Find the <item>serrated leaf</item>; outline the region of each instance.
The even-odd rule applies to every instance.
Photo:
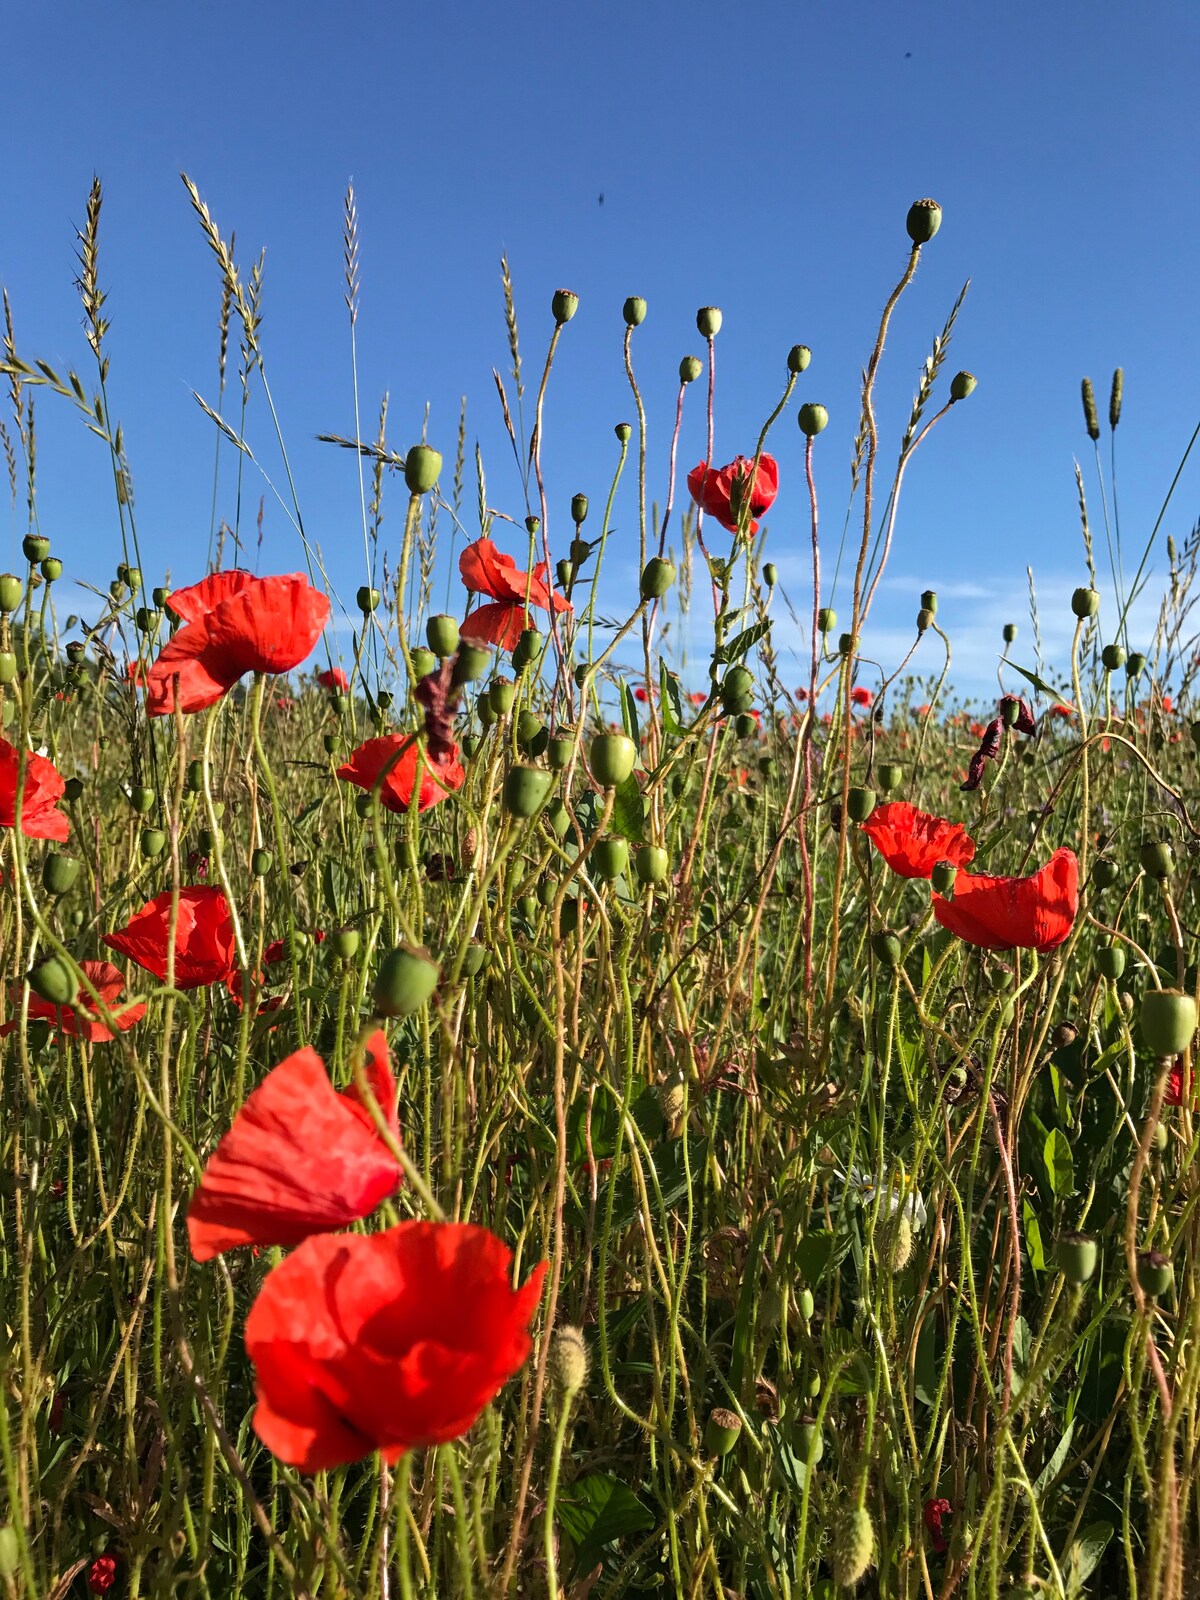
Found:
[[[1073,1156],[1070,1143],[1062,1129],[1052,1129],[1046,1140],[1043,1155],[1048,1181],[1056,1199],[1065,1198],[1073,1192],[1074,1184]]]
[[[634,843],[644,843],[644,806],[641,791],[635,775],[631,773],[616,789],[610,825],[613,832]]]

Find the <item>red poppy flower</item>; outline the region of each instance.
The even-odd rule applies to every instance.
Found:
[[[367,791],[373,788],[384,768],[401,751],[381,785],[381,803],[388,810],[399,813],[407,811],[417,779],[419,748],[413,735],[391,734],[368,740],[352,753],[350,760],[337,769],[337,777]],[[465,772],[456,755],[446,763],[434,763],[426,756],[421,761],[418,810],[423,811],[445,799],[451,792],[460,788],[465,780]]]
[[[648,703],[650,698],[649,691],[642,685],[636,685],[633,691],[634,697],[639,703]]]
[[[117,1580],[118,1565],[117,1558],[109,1553],[95,1559],[88,1568],[86,1582],[89,1592],[96,1594],[106,1594],[113,1588]]]
[[[851,699],[853,704],[864,707],[869,707],[872,702],[872,694],[866,687],[860,685],[853,688],[851,692]]]
[[[1056,703],[1049,708],[1049,714],[1060,719],[1064,719],[1074,715],[1074,708],[1066,703]]]
[[[1172,697],[1164,694],[1161,701],[1162,711],[1166,714],[1171,714],[1174,710]]]
[[[987,949],[1031,948],[1043,953],[1058,947],[1069,935],[1078,909],[1079,877],[1077,857],[1069,848],[1059,848],[1039,871],[1027,877],[997,877],[959,873],[955,883],[953,900],[933,896],[933,909],[938,922],[969,943]]]
[[[25,772],[22,799],[21,830],[24,836],[61,842],[68,840],[70,826],[68,817],[57,809],[65,790],[65,781],[50,760],[32,751],[25,752]],[[0,827],[15,828],[17,792],[20,766],[20,751],[6,740],[0,739]]]
[[[302,574],[258,578],[236,569],[214,574],[197,584],[171,593],[168,605],[185,624],[160,653],[147,675],[149,715],[169,714],[176,709],[174,683],[178,677],[180,709],[190,713],[217,703],[247,672],[270,674],[287,672],[305,660],[321,635],[330,611],[328,597],[312,587]]]
[[[57,1007],[34,993],[30,994],[28,1012],[30,1019],[43,1019],[63,1035],[97,1043],[110,1042],[114,1035],[103,1022],[91,996],[81,989],[73,1006]],[[144,1017],[147,1007],[143,1002],[129,1002],[122,1006],[116,1005],[124,986],[123,976],[117,968],[107,961],[84,960],[78,965],[99,993],[120,1031],[126,1031]],[[16,1018],[0,1028],[0,1036],[9,1035],[19,1024]]]
[[[319,686],[331,691],[345,692],[349,687],[349,678],[343,669],[339,666],[318,673],[316,680]]]
[[[510,1288],[512,1251],[487,1229],[467,1224],[408,1221],[379,1234],[310,1237],[269,1274],[246,1322],[246,1348],[256,1370],[255,1433],[278,1458],[308,1473],[352,1462],[378,1449],[391,1464],[410,1449],[449,1441],[464,1434],[529,1356],[531,1344],[528,1328],[540,1297],[546,1263],[539,1263],[519,1290]]]
[[[964,826],[921,811],[908,802],[897,801],[879,804],[862,827],[891,869],[900,876],[911,878],[929,878],[935,865],[944,860],[958,868],[965,867],[974,857],[975,845]]]
[[[369,1215],[401,1183],[401,1169],[380,1136],[354,1085],[339,1094],[333,1088],[321,1059],[312,1048],[301,1049],[276,1066],[249,1096],[209,1160],[189,1206],[187,1222],[192,1255],[203,1262],[235,1246],[246,1244],[292,1246],[315,1234],[331,1232]],[[386,1037],[378,1030],[367,1043],[367,1079],[392,1132],[398,1135],[397,1090],[391,1074]]]
[[[236,969],[236,953],[232,918],[224,892],[219,887],[191,886],[180,889],[175,950],[175,987],[184,990],[225,982]],[[172,895],[168,889],[147,903],[122,929],[105,935],[103,942],[165,982]]]
[[[778,487],[778,465],[773,457],[764,453],[760,458],[754,481],[749,483],[754,459],[739,455],[734,461],[719,469],[711,468],[707,462],[701,462],[688,476],[688,487],[693,499],[702,509],[730,532],[737,531],[740,512],[748,501],[750,514],[749,534],[757,533],[759,524],[756,519],[768,510],[776,498]]]
[[[936,1554],[944,1554],[948,1547],[943,1527],[943,1519],[951,1515],[952,1509],[951,1503],[945,1498],[927,1500],[923,1509],[923,1518],[925,1526],[930,1535],[932,1546]]]
[[[930,713],[932,708],[930,704],[926,703],[914,708],[914,715],[923,718],[927,717]]]
[[[1183,1105],[1185,1092],[1184,1075],[1182,1058],[1177,1058],[1170,1070],[1163,1102],[1165,1106],[1178,1107]]]
[[[701,706],[705,704],[708,697],[702,692],[696,691],[690,693],[688,697],[690,704],[697,706]]]
[[[808,688],[800,687],[795,690],[795,698],[800,701],[807,701],[809,694]]]
[[[529,607],[562,612],[572,609],[566,599],[548,586],[546,563],[538,563],[530,573],[519,571],[512,557],[501,552],[490,538],[482,538],[467,546],[460,557],[460,573],[468,591],[489,596],[494,603],[481,606],[469,614],[461,625],[460,636],[475,643],[490,644],[506,650],[514,649],[523,630],[531,625]]]

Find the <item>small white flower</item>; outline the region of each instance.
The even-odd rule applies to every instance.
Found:
[[[901,1167],[891,1173],[884,1199],[881,1203],[881,1211],[885,1208],[887,1220],[892,1220],[903,1210],[915,1230],[921,1229],[927,1221],[927,1212],[921,1193],[911,1182]],[[847,1192],[855,1195],[865,1209],[875,1205],[877,1187],[875,1176],[858,1167],[853,1167],[846,1179]]]

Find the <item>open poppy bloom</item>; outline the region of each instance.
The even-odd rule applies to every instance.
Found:
[[[226,982],[237,968],[233,922],[223,889],[201,885],[181,888],[176,929],[174,987],[184,990]],[[102,941],[165,983],[172,895],[170,889],[153,898],[121,929],[105,935]]]
[[[402,1170],[382,1139],[355,1085],[340,1093],[333,1089],[322,1060],[312,1048],[303,1048],[276,1065],[249,1096],[209,1160],[188,1209],[187,1223],[191,1250],[196,1261],[206,1261],[237,1245],[292,1246],[315,1234],[331,1232],[369,1214],[401,1184]],[[398,1136],[397,1095],[384,1034],[377,1030],[367,1042],[366,1076],[390,1130]]]
[[[69,818],[57,809],[65,790],[65,782],[50,759],[28,750],[25,754],[25,769],[21,814],[21,833],[27,837],[65,842],[69,835]],[[0,739],[0,826],[10,828],[16,826],[16,800],[20,767],[20,751],[6,740]]]
[[[974,857],[975,845],[964,826],[919,810],[908,802],[896,801],[878,804],[862,827],[893,872],[903,877],[928,879],[938,862],[948,862],[957,868],[965,867]]]
[[[73,1005],[58,1007],[34,993],[29,994],[28,1018],[44,1020],[56,1031],[67,1037],[80,1038],[93,1043],[110,1042],[114,1034],[101,1019],[92,997],[81,988]],[[123,976],[117,968],[107,961],[83,960],[79,965],[84,974],[98,992],[120,1031],[127,1031],[146,1014],[145,1002],[128,1002],[121,1007],[117,1004],[124,986]],[[15,1018],[0,1028],[0,1037],[12,1033],[20,1024]]]
[[[381,804],[390,811],[400,813],[407,811],[417,780],[418,759],[420,759],[420,785],[418,793],[418,811],[424,811],[443,800],[453,791],[462,787],[466,773],[455,755],[449,762],[433,763],[427,754],[422,757],[415,736],[396,733],[368,740],[351,754],[350,760],[337,769],[337,778],[371,792],[388,762],[394,762],[380,786]]]
[[[378,1234],[311,1237],[269,1274],[247,1318],[244,1341],[256,1373],[255,1433],[279,1459],[309,1473],[355,1461],[378,1449],[389,1464],[411,1449],[447,1442],[464,1434],[526,1360],[532,1347],[528,1328],[537,1305],[547,1263],[538,1264],[520,1289],[510,1287],[512,1250],[489,1230],[468,1224],[408,1221]]]
[[[765,514],[775,500],[778,489],[778,464],[772,456],[764,453],[760,458],[752,486],[750,480],[754,459],[740,456],[720,469],[711,468],[707,462],[702,462],[688,474],[688,487],[693,499],[707,515],[711,516],[730,532],[737,532],[739,516],[748,501],[750,515],[749,534],[756,534],[759,526],[757,518]]]
[[[165,646],[147,673],[147,712],[151,715],[169,714],[176,710],[175,680],[179,681],[179,708],[187,714],[215,704],[247,673],[282,674],[299,665],[311,653],[329,617],[328,597],[312,587],[302,574],[259,578],[239,569],[214,573],[197,584],[171,593],[167,604],[185,624]]]
[[[1079,870],[1075,853],[1066,847],[1058,849],[1041,869],[1027,877],[1010,877],[958,874],[951,901],[933,894],[933,911],[939,923],[970,944],[987,949],[1031,948],[1044,954],[1062,944],[1069,935],[1077,913],[1079,897]]]
[[[859,685],[854,687],[851,692],[852,704],[863,707],[869,707],[872,702],[871,692],[864,686]]]
[[[316,681],[319,686],[330,691],[345,692],[349,687],[349,678],[343,669],[339,666],[318,673]]]
[[[489,596],[493,603],[481,606],[469,614],[460,627],[460,636],[476,644],[489,644],[511,651],[518,642],[523,631],[531,625],[530,607],[561,612],[572,609],[567,600],[548,586],[546,563],[538,563],[530,573],[519,571],[512,557],[501,552],[490,538],[482,538],[468,545],[459,558],[460,573],[467,589],[473,593]]]

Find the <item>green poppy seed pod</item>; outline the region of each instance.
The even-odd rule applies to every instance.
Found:
[[[883,763],[875,768],[875,779],[878,789],[885,794],[894,792],[901,784],[903,777],[903,769],[898,763]]]
[[[473,758],[477,753],[482,742],[477,735],[468,734],[461,739],[461,747],[464,755],[469,759]]]
[[[546,750],[547,762],[552,771],[562,771],[569,765],[575,745],[574,736],[560,734],[548,739]]]
[[[78,986],[70,967],[56,955],[52,955],[35,966],[28,974],[28,985],[38,996],[55,1006],[70,1006],[76,998]]]
[[[536,893],[540,906],[549,907],[553,902],[556,896],[558,888],[558,882],[552,877],[546,876],[539,881]]]
[[[64,798],[70,803],[74,803],[83,797],[84,789],[84,782],[76,776],[66,780],[64,791]]]
[[[1152,1298],[1160,1298],[1169,1293],[1173,1282],[1173,1267],[1169,1258],[1158,1251],[1139,1252],[1137,1259],[1137,1274],[1138,1282],[1144,1293]]]
[[[154,609],[141,606],[135,612],[135,624],[138,630],[144,634],[152,633],[158,621],[158,614]]]
[[[484,647],[461,642],[455,660],[452,676],[452,683],[457,686],[478,680],[489,667],[492,653]]]
[[[1110,859],[1101,857],[1096,860],[1092,868],[1092,877],[1097,888],[1103,889],[1111,886],[1116,883],[1120,875],[1120,869],[1117,863]]]
[[[570,816],[562,799],[556,798],[547,807],[543,815],[545,821],[557,838],[561,839],[565,837],[571,826]]]
[[[384,711],[390,708],[393,703],[393,696],[390,691],[381,689],[377,692],[376,699],[376,705],[379,710]]]
[[[1147,664],[1145,655],[1140,652],[1131,652],[1128,657],[1126,663],[1126,674],[1128,679],[1133,680],[1140,676]]]
[[[704,1445],[706,1455],[713,1457],[724,1457],[732,1451],[738,1440],[743,1426],[740,1418],[735,1412],[723,1407],[716,1407],[710,1414],[705,1428]]]
[[[787,368],[790,373],[798,375],[806,370],[811,360],[811,350],[806,345],[797,344],[790,348],[787,359]]]
[[[504,715],[511,711],[515,698],[516,688],[510,679],[499,677],[492,681],[488,691],[488,697],[491,708],[498,715]]]
[[[378,1015],[385,1017],[403,1017],[417,1011],[427,1003],[436,988],[440,976],[438,967],[426,950],[402,944],[388,953],[378,971],[373,988],[373,995]]]
[[[844,658],[848,658],[852,655],[857,642],[855,636],[848,632],[844,632],[839,635],[838,654]]]
[[[446,659],[454,655],[459,646],[459,626],[455,618],[446,614],[438,614],[429,618],[426,625],[426,634],[429,647],[439,659]]]
[[[56,581],[61,577],[63,570],[63,563],[59,558],[51,556],[43,560],[40,565],[40,571],[44,580],[49,583]]]
[[[5,650],[0,652],[0,685],[7,685],[13,683],[17,678],[19,667],[18,659],[12,651]]]
[[[953,863],[946,861],[939,861],[934,866],[931,873],[931,882],[933,890],[944,898],[952,898],[957,874],[957,868]]]
[[[794,1454],[811,1469],[821,1462],[824,1452],[823,1436],[815,1418],[811,1417],[802,1417],[796,1422],[794,1440]]]
[[[936,591],[931,590],[927,590],[922,592],[920,603],[921,609],[936,613],[938,606],[938,600]]]
[[[606,838],[598,841],[593,848],[591,859],[599,876],[611,883],[627,871],[629,860],[629,849],[627,841],[622,838]]]
[[[627,422],[621,422],[615,425],[614,431],[617,439],[623,445],[627,445],[632,435],[632,426]]]
[[[635,855],[635,872],[640,883],[646,886],[662,883],[666,879],[669,869],[669,856],[666,849],[660,846],[648,845],[641,848]]]
[[[365,617],[375,611],[380,604],[381,596],[379,590],[367,585],[363,585],[358,588],[356,597],[359,610]]]
[[[1189,994],[1174,990],[1149,990],[1142,998],[1139,1018],[1142,1035],[1154,1055],[1161,1058],[1181,1055],[1191,1044],[1197,1028],[1197,1009],[1195,999]]]
[[[574,679],[576,686],[582,689],[586,686],[591,669],[589,663],[579,663],[574,670]]]
[[[154,790],[147,785],[133,785],[129,792],[129,800],[132,808],[138,815],[145,815],[152,809],[155,798]]]
[[[762,573],[763,581],[770,590],[776,586],[778,577],[776,565],[772,562],[768,562],[763,565]]]
[[[126,566],[120,571],[120,575],[132,594],[136,595],[142,588],[142,575],[139,568]]]
[[[825,607],[818,610],[818,628],[821,634],[828,635],[837,627],[837,612],[832,608]]]
[[[505,808],[510,815],[520,819],[530,819],[538,813],[549,795],[554,779],[553,773],[543,769],[526,765],[514,765],[505,776],[503,795]]]
[[[23,595],[23,585],[21,580],[17,575],[10,573],[0,574],[0,613],[10,614],[18,609]]]
[[[409,652],[414,680],[419,682],[438,670],[438,660],[433,651],[422,647],[418,647]],[[345,697],[334,695],[334,709],[341,711],[345,705]],[[337,705],[339,700],[343,701],[342,706]]]
[[[577,492],[572,498],[571,505],[571,515],[576,527],[580,526],[587,517],[589,504],[587,495]]]
[[[443,458],[439,452],[426,444],[415,444],[406,453],[404,470],[405,482],[411,493],[422,494],[430,492],[435,486],[442,470]]]
[[[808,402],[800,407],[797,417],[798,426],[805,437],[812,438],[824,430],[828,422],[828,412],[823,404]]]
[[[578,297],[575,293],[567,289],[560,288],[554,291],[552,298],[552,314],[556,323],[561,326],[570,321],[577,311],[579,302]]]
[[[571,585],[574,575],[574,570],[571,562],[565,558],[560,558],[556,563],[556,578],[559,588],[565,590]]]
[[[1100,436],[1100,429],[1094,391],[1091,379],[1086,377],[1082,380],[1081,393],[1086,429],[1089,437],[1093,442],[1098,441]]]
[[[738,700],[752,693],[754,685],[753,674],[743,665],[735,665],[727,671],[721,685],[721,695],[724,700]]]
[[[1124,973],[1126,964],[1126,957],[1124,949],[1117,945],[1108,944],[1098,948],[1095,957],[1096,969],[1104,979],[1115,982],[1120,980]]]
[[[546,731],[543,721],[535,712],[527,709],[521,711],[518,717],[516,731],[518,742],[527,750],[535,744]],[[543,746],[547,742],[543,740]]]
[[[354,803],[357,816],[364,820],[372,815],[373,799],[371,792],[363,792],[356,795]]]
[[[525,528],[527,532],[531,537],[536,535],[540,530],[541,525],[540,518],[531,514],[526,517],[524,521]]]
[[[899,966],[902,952],[901,941],[895,933],[890,931],[879,931],[871,936],[872,950],[882,966],[889,970],[894,970]]]
[[[1016,696],[1006,695],[1003,699],[1001,707],[1001,718],[1006,728],[1012,728],[1016,726],[1021,717],[1024,708],[1020,700]]]
[[[757,734],[759,725],[755,717],[747,711],[737,714],[735,722],[735,731],[738,738],[743,740],[753,737]]]
[[[1193,743],[1200,748],[1200,720],[1192,722],[1190,726],[1190,732]]]
[[[1169,841],[1165,840],[1143,842],[1139,850],[1139,859],[1142,867],[1148,876],[1161,881],[1169,877],[1174,867],[1174,851]]]
[[[1123,369],[1119,367],[1114,370],[1110,395],[1109,420],[1111,429],[1115,430],[1120,420],[1123,392]]]
[[[1081,1286],[1089,1282],[1095,1274],[1098,1264],[1099,1254],[1097,1241],[1092,1237],[1078,1232],[1069,1232],[1059,1236],[1055,1251],[1055,1263],[1071,1285]]]
[[[1106,671],[1110,672],[1115,671],[1124,665],[1126,658],[1126,653],[1124,647],[1117,643],[1112,643],[1104,647],[1102,651],[1102,662]]]
[[[1011,644],[1016,640],[1018,632],[1017,625],[1013,623],[1008,623],[1004,625],[1002,633],[1003,640],[1007,644]]]
[[[254,876],[259,877],[265,877],[271,872],[273,865],[273,856],[271,851],[260,847],[253,851],[251,859],[251,869]]]
[[[589,1366],[588,1351],[582,1331],[578,1327],[567,1326],[556,1329],[551,1342],[549,1364],[557,1387],[567,1397],[573,1396],[587,1381]]]
[[[1082,586],[1075,589],[1072,595],[1071,606],[1073,614],[1079,619],[1087,619],[1097,615],[1100,603],[1100,597],[1097,591],[1089,587]]]
[[[572,540],[569,551],[570,559],[573,567],[577,569],[583,565],[589,558],[593,547],[587,540],[577,537]]]
[[[864,1507],[852,1507],[842,1512],[836,1521],[830,1555],[834,1581],[839,1588],[855,1589],[875,1562],[875,1535],[869,1514]]]
[[[201,758],[195,758],[188,763],[186,774],[186,787],[190,792],[197,793],[203,790],[204,784],[204,764]]]
[[[855,786],[848,791],[847,813],[852,821],[862,823],[867,820],[875,808],[876,802],[876,792],[869,787]]]
[[[482,945],[473,942],[468,944],[464,952],[461,970],[462,976],[469,979],[478,976],[487,964],[491,953]]]
[[[935,621],[935,612],[928,608],[923,607],[917,612],[916,627],[918,634],[923,634]]]
[[[479,696],[475,704],[476,713],[483,727],[487,728],[493,725],[497,718],[490,699],[490,689]]]
[[[632,740],[624,734],[604,733],[594,737],[589,745],[588,762],[591,772],[603,789],[618,787],[632,775],[638,751]]]
[[[169,588],[162,586],[154,588],[152,592],[152,599],[154,606],[160,609],[167,603],[171,592]]]
[[[928,197],[915,202],[910,206],[906,219],[906,230],[914,245],[921,246],[931,241],[938,231],[942,220],[942,210],[935,200]]]
[[[43,886],[50,895],[59,897],[67,893],[76,881],[79,871],[79,862],[75,857],[52,850],[43,860],[42,875]]]
[[[659,599],[665,596],[676,580],[676,569],[670,561],[662,557],[654,556],[648,561],[642,572],[640,583],[640,592],[643,599]]]
[[[30,564],[38,564],[50,555],[50,540],[42,535],[28,534],[23,538],[22,545],[23,554]]]
[[[679,376],[681,384],[687,385],[699,378],[703,370],[703,363],[701,359],[695,356],[689,355],[682,358],[679,367]]]
[[[359,947],[360,937],[359,930],[352,928],[342,928],[333,931],[330,936],[331,955],[340,960],[350,960],[355,956]]]
[[[537,628],[527,628],[522,631],[512,652],[512,660],[514,667],[519,671],[533,664],[539,659],[544,645],[544,637]]]
[[[717,307],[707,306],[699,309],[696,316],[696,322],[698,330],[705,339],[713,339],[721,329],[723,319],[722,313]]]
[[[626,298],[623,307],[623,317],[626,325],[632,328],[640,325],[645,318],[647,311],[647,304],[645,299],[639,296],[631,296]]]
[[[959,371],[951,381],[950,390],[951,402],[953,403],[961,401],[969,397],[974,391],[977,386],[977,379],[973,374],[967,371]]]

